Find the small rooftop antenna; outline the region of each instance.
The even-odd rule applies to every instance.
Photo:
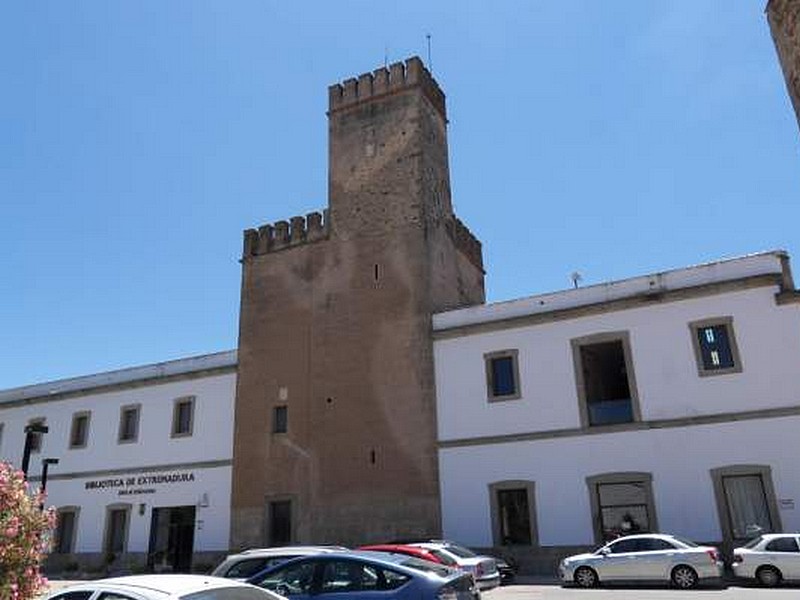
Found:
[[[426,36],[427,42],[427,58],[428,68],[431,73],[433,73],[432,63],[431,56],[431,34],[427,32]]]
[[[583,279],[583,277],[580,272],[576,271],[572,273],[570,277],[572,281],[574,288],[576,289],[578,288],[580,283]]]
[[[384,68],[388,68],[388,46],[385,45],[384,52]]]

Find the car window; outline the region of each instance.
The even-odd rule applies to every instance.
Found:
[[[640,550],[639,539],[625,539],[613,543],[608,546],[608,552],[614,554],[635,552]]]
[[[249,582],[260,587],[284,596],[300,594],[309,594],[313,585],[314,571],[318,561],[302,561],[275,570],[255,580],[249,580]]]
[[[411,579],[408,575],[394,571],[390,569],[383,569],[384,579],[384,587],[381,589],[390,590],[394,590],[402,586]]]
[[[253,575],[262,570],[267,566],[267,561],[263,558],[242,560],[236,563],[223,575],[228,578],[248,578]]]
[[[675,546],[668,541],[660,538],[641,538],[639,541],[639,551],[657,551],[674,550]]]
[[[429,549],[430,553],[444,564],[450,566],[457,565],[457,561],[449,554],[441,551],[437,549]]]
[[[781,537],[773,539],[767,543],[764,550],[775,552],[792,552],[796,553],[800,551],[795,537],[786,537]]]
[[[459,557],[464,558],[472,558],[477,556],[474,552],[464,547],[460,546],[456,544],[448,544],[446,547],[447,550]]]
[[[83,591],[78,591],[66,592],[53,597],[51,600],[87,600],[93,594],[93,590],[87,590]]]
[[[320,593],[367,591],[382,589],[381,579],[382,575],[374,566],[356,561],[329,560],[324,562],[320,586]]]
[[[443,577],[447,577],[452,572],[448,567],[430,561],[409,557],[398,564],[420,571],[431,572]]]
[[[136,600],[135,598],[122,594],[115,592],[102,592],[97,598],[97,600]]]
[[[749,541],[743,546],[742,547],[747,549],[751,549],[755,547],[761,543],[763,539],[763,536],[757,536]]]

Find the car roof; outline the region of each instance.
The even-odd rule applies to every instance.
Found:
[[[201,575],[157,574],[159,575],[136,575],[101,579],[82,583],[59,590],[58,593],[63,593],[70,590],[93,589],[104,586],[113,586],[118,589],[124,588],[132,592],[154,592],[166,595],[186,594],[207,589],[234,587],[249,587],[245,584],[228,579]]]
[[[281,546],[279,547],[255,548],[247,549],[235,554],[229,555],[229,557],[260,556],[267,556],[289,554],[305,554],[348,551],[348,549],[342,546]]]
[[[451,579],[450,574],[456,577],[463,575],[460,571],[450,569],[445,565],[429,562],[430,570],[419,570],[414,566],[408,565],[408,561],[418,561],[423,564],[427,562],[404,554],[369,551],[354,550],[345,552],[333,552],[322,555],[311,555],[297,558],[268,568],[254,575],[254,577],[267,572],[280,569],[307,560],[324,558],[326,560],[361,560],[373,563],[381,566],[397,568],[418,577],[436,576],[442,579]],[[435,569],[442,569],[448,572],[448,575],[439,575]]]

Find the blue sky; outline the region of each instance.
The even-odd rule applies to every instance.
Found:
[[[760,0],[613,1],[384,2],[166,1],[5,2],[0,27],[0,287],[0,329],[3,345],[1,388],[236,348],[242,230],[326,206],[327,85],[417,53],[427,60],[426,34],[432,34],[432,70],[447,95],[453,200],[457,212],[484,244],[488,300],[503,300],[570,287],[570,273],[580,271],[586,285],[778,247],[788,250],[800,265],[800,132],[786,92]]]

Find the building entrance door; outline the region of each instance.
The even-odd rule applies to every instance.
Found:
[[[148,568],[153,571],[160,572],[164,571],[173,572],[189,572],[191,568],[193,549],[195,522],[195,506],[178,506],[176,507],[163,507],[153,508],[152,512],[148,558]]]

